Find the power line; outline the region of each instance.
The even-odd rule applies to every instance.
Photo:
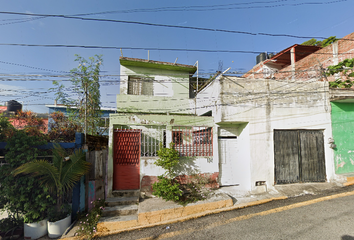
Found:
[[[235,34],[258,35],[262,35],[278,37],[287,37],[305,39],[311,38],[322,39],[326,39],[326,37],[303,36],[292,35],[288,34],[284,34],[262,33],[256,33],[244,31],[231,30],[221,29],[216,29],[199,27],[185,26],[162,24],[143,22],[135,21],[119,20],[109,19],[91,18],[87,18],[76,16],[63,15],[51,14],[38,14],[30,13],[10,12],[0,11],[0,14],[24,15],[29,16],[49,17],[60,18],[72,19],[88,21],[108,22],[117,23],[133,24],[140,25],[160,27],[173,28],[185,29],[205,31],[218,32],[231,33]],[[334,2],[347,1],[345,0],[339,0],[337,1],[332,1]],[[26,44],[29,45],[31,44]]]
[[[120,10],[108,11],[88,13],[71,15],[65,15],[68,16],[84,16],[104,14],[121,13],[131,13],[150,12],[179,11],[205,11],[226,10],[244,9],[259,8],[271,8],[289,6],[313,5],[324,5],[349,1],[347,0],[341,0],[325,2],[322,1],[318,2],[313,2],[293,3],[289,3],[273,5],[258,6],[236,7],[242,5],[266,4],[275,3],[286,2],[289,0],[275,0],[277,1],[259,2],[253,2],[235,3],[229,4],[207,5],[186,6],[178,7],[170,7],[148,8],[134,9]]]
[[[0,63],[11,65],[14,65],[24,67],[30,68],[38,70],[48,71],[52,72],[63,73],[71,73],[67,71],[60,71],[48,69],[44,68],[36,67],[31,66],[22,64],[9,62],[5,61],[1,61],[0,59]]]
[[[0,74],[0,80],[5,81],[55,81],[47,78],[64,78],[56,81],[72,81],[69,79],[64,79],[72,77],[71,73],[68,75],[56,75],[34,74]],[[118,77],[127,77],[131,75],[110,74],[106,75],[107,74],[102,74],[97,76],[100,78],[99,82],[118,82],[126,82],[126,80],[119,80]],[[184,75],[178,74],[168,74],[170,75],[165,75],[166,79],[160,79],[154,81],[161,82],[171,82],[172,80],[168,78],[170,77],[182,76],[181,77],[180,83],[185,81],[189,82],[189,78]],[[307,69],[301,70],[290,70],[284,71],[280,70],[276,72],[277,74],[282,73],[297,73],[314,72],[318,70],[314,69]],[[249,71],[245,72],[238,71],[236,72],[232,72],[229,74],[223,74],[226,76],[230,76],[238,74],[242,74],[246,73],[263,75],[263,72],[253,72]],[[215,72],[199,72],[203,75],[211,74],[215,74],[216,70]],[[115,80],[104,80],[101,78],[109,78]],[[137,81],[145,82],[145,79],[141,79]],[[142,78],[147,74],[141,73]],[[29,79],[23,79],[25,78],[31,78]],[[47,79],[42,79],[46,77]]]
[[[176,48],[166,48],[144,47],[122,47],[108,46],[86,45],[76,45],[54,44],[36,44],[14,43],[0,43],[0,46],[13,46],[36,47],[45,47],[68,48],[76,48],[99,49],[108,49],[121,50],[119,49],[128,50],[140,50],[173,51],[197,52],[216,53],[237,53],[254,54],[258,54],[266,51],[259,51],[237,50],[226,50],[204,49],[198,49]],[[333,53],[321,53],[315,52],[310,54],[325,55],[333,55]],[[354,41],[354,39],[338,39],[341,40]],[[264,33],[259,33],[264,35],[268,35],[270,34]],[[296,52],[299,53],[309,53],[307,52]],[[8,63],[13,65],[17,65],[19,64]],[[270,52],[277,52],[275,51],[267,51]],[[308,36],[303,38],[309,38]],[[337,54],[343,54],[342,52]],[[66,72],[64,71],[58,71],[61,72]],[[34,66],[30,68],[35,68]],[[7,62],[2,62],[5,63]],[[48,70],[51,71],[53,70]]]
[[[112,11],[97,12],[80,14],[70,15],[64,15],[67,16],[84,16],[104,14],[121,13],[128,13],[151,12],[160,12],[171,11],[175,12],[180,11],[209,11],[232,10],[248,9],[265,8],[272,8],[290,6],[313,5],[325,5],[348,1],[346,0],[341,0],[325,2],[314,2],[294,3],[296,4],[289,3],[273,5],[255,6],[239,7],[235,7],[238,6],[243,5],[264,4],[285,2],[289,0],[277,0],[275,1],[268,1],[267,3],[261,2],[254,2],[234,3],[230,4],[208,5],[174,7],[147,8],[139,9],[118,10]],[[4,19],[0,20],[1,21],[13,21],[1,24],[0,25],[7,25],[37,20],[43,18],[48,18],[45,16],[41,17],[36,17],[24,19]]]

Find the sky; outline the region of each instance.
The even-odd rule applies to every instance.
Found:
[[[103,1],[95,0],[78,1],[66,0],[57,1],[39,0],[14,0],[10,1],[0,0],[0,105],[10,100],[17,100],[23,104],[23,109],[41,113],[49,112],[45,104],[54,104],[55,96],[49,89],[53,87],[52,81],[57,80],[66,85],[70,95],[69,72],[78,65],[75,61],[75,53],[87,58],[96,55],[102,55],[103,63],[101,70],[101,96],[102,108],[116,108],[116,94],[119,94],[119,58],[122,52],[124,57],[148,59],[148,49],[150,60],[169,62],[192,65],[198,61],[200,75],[208,77],[219,70],[225,70],[230,67],[229,72],[246,73],[256,64],[256,56],[261,52],[276,53],[294,44],[299,44],[314,37],[319,39],[331,36],[343,37],[352,32],[354,0],[282,0],[186,1],[107,0]]]

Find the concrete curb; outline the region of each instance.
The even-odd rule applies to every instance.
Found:
[[[99,237],[108,236],[113,234],[117,234],[122,232],[136,230],[168,224],[185,221],[201,217],[212,214],[239,209],[243,208],[262,204],[277,200],[287,199],[289,197],[283,196],[273,198],[260,200],[246,203],[228,206],[224,205],[224,207],[211,209],[196,213],[196,212],[180,217],[172,219],[157,221],[152,223],[146,222],[141,222],[146,224],[139,225],[139,221],[135,220],[124,222],[116,222],[117,225],[124,226],[124,228],[117,229],[107,228],[109,225],[107,227],[103,225],[98,226],[98,232],[95,236]],[[221,201],[211,203],[203,204],[198,205],[207,205],[210,209],[212,206],[217,207],[228,203],[226,202],[233,199]],[[166,217],[167,211],[166,213],[165,210],[150,212],[148,213],[152,216],[159,216],[162,212]],[[171,216],[175,216],[174,209],[170,209],[172,214]],[[66,238],[64,239],[71,240],[75,238]],[[190,208],[196,208],[196,205],[194,205]],[[139,216],[140,219],[140,213]]]

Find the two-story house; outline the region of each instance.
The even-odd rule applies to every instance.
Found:
[[[197,70],[196,66],[148,60],[120,57],[120,92],[117,96],[117,114],[110,114],[108,174],[108,197],[112,197],[112,191],[119,190],[139,189],[147,192],[151,191],[151,184],[157,180],[157,176],[162,174],[163,170],[153,164],[157,158],[157,151],[162,147],[167,147],[172,143],[179,152],[185,167],[179,170],[179,175],[184,176],[196,174],[201,174],[216,181],[218,174],[218,160],[214,158],[216,135],[213,131],[213,119],[209,116],[196,116],[195,101],[193,97],[194,91],[191,85],[191,77]]]

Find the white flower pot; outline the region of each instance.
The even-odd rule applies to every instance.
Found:
[[[71,215],[69,215],[69,216],[61,220],[54,222],[49,222],[48,220],[48,234],[49,238],[58,238],[62,236],[62,235],[69,226],[70,226],[71,222]]]
[[[47,234],[47,219],[45,219],[43,220],[38,222],[32,223],[24,223],[24,238],[27,239],[37,239]]]

